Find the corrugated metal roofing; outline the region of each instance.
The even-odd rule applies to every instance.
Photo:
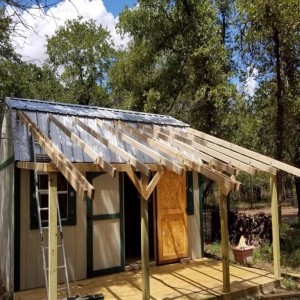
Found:
[[[157,124],[178,126],[185,127],[190,126],[170,116],[138,112],[105,108],[98,107],[94,106],[87,106],[72,104],[62,103],[51,101],[30,100],[26,99],[12,98],[6,98],[6,104],[12,109],[27,111],[43,112],[45,113],[49,112],[55,114],[66,115],[79,116],[91,118],[97,118],[111,120],[120,120],[124,121]]]
[[[141,113],[135,113],[127,111],[117,110],[110,110],[94,107],[67,104],[63,104],[55,102],[27,100],[11,98],[7,98],[6,102],[11,111],[11,117],[14,139],[14,144],[15,160],[20,161],[33,161],[32,152],[33,145],[36,154],[45,154],[38,144],[32,144],[31,134],[23,123],[17,116],[17,111],[25,112],[28,116],[37,126],[71,162],[93,162],[93,159],[90,157],[59,128],[54,123],[49,120],[49,112],[68,128],[101,156],[106,161],[110,163],[127,163],[121,157],[73,122],[71,118],[75,116],[81,121],[100,134],[109,141],[121,148],[134,157],[142,163],[159,163],[157,161],[116,136],[108,130],[97,124],[96,119],[102,119],[108,124],[114,127],[113,121],[121,120],[133,128],[137,128],[137,123],[155,124],[160,126],[171,125],[181,128],[188,127],[185,124],[171,117],[160,115]],[[159,153],[158,150],[147,145],[141,141],[138,141],[150,149],[175,163],[178,163],[175,159],[164,153]]]

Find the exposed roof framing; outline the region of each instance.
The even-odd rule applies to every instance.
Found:
[[[141,140],[149,146],[155,147],[160,151],[172,156],[179,160],[182,160],[183,164],[196,171],[213,180],[217,182],[225,195],[231,190],[239,190],[239,184],[236,180],[225,175],[204,164],[199,160],[194,159],[183,153],[178,149],[176,149],[169,145],[162,143],[161,141],[155,140],[155,138],[145,131],[141,132],[138,130],[120,121],[114,123],[123,129],[123,133],[127,132],[131,136],[133,136],[140,140]]]
[[[72,164],[56,146],[52,142],[48,137],[44,135],[36,125],[28,116],[26,113],[18,111],[17,114],[21,121],[26,125],[28,129],[31,133],[34,138],[45,152],[51,159],[56,166],[69,182],[77,193],[83,198],[87,196],[92,199],[94,198],[95,190],[94,188],[78,170]]]
[[[154,151],[150,148],[146,146],[139,141],[134,139],[111,126],[102,121],[98,119],[95,121],[102,127],[111,132],[119,138],[124,141],[141,151],[147,155],[159,161],[159,163],[163,165],[170,170],[175,172],[180,175],[181,175],[183,171],[182,167],[174,163],[165,157]]]
[[[125,111],[60,103],[9,98],[5,101],[10,108],[22,121],[28,129],[18,123],[13,124],[13,129],[17,135],[14,139],[14,148],[19,167],[28,169],[45,170],[49,172],[61,171],[73,187],[92,198],[94,190],[80,172],[107,172],[113,177],[117,171],[126,172],[141,194],[146,199],[164,171],[170,170],[182,175],[184,170],[193,170],[202,174],[218,183],[224,194],[239,188],[239,183],[234,179],[239,170],[254,175],[258,171],[262,171],[274,176],[279,169],[300,177],[300,169],[294,167],[196,130],[191,128],[186,124],[168,116]],[[54,163],[33,163],[29,147],[22,147],[30,141],[30,133]],[[155,175],[147,187],[136,175],[136,170],[149,178],[150,174]],[[65,142],[61,139],[64,135],[68,136]],[[54,124],[50,129],[50,121]]]
[[[128,153],[117,145],[115,143],[111,142],[100,134],[84,123],[80,121],[77,117],[73,117],[73,122],[87,132],[93,137],[103,144],[109,148],[114,152],[119,155],[127,161],[136,171],[137,169],[147,176],[149,176],[150,173],[150,169],[144,164],[140,162],[134,157],[132,155]]]
[[[53,122],[55,125],[59,127],[61,131],[65,134],[75,143],[86,153],[93,159],[95,163],[99,164],[103,169],[105,171],[110,175],[113,177],[115,177],[116,170],[111,164],[107,162],[92,148],[80,138],[70,130],[62,123],[55,117],[51,114],[49,114],[49,120]]]

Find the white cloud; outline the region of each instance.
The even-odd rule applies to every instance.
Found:
[[[249,97],[253,97],[256,89],[257,87],[257,81],[256,79],[258,74],[258,70],[255,68],[247,67],[247,76],[246,81],[244,86],[244,90],[245,94],[249,96]]]
[[[32,61],[39,65],[41,65],[46,59],[45,49],[46,41],[46,36],[52,36],[57,28],[62,25],[68,19],[74,19],[79,16],[83,16],[83,20],[94,19],[97,25],[101,25],[110,32],[116,46],[119,47],[128,43],[129,39],[127,36],[123,40],[120,35],[116,33],[115,25],[118,21],[118,17],[115,18],[112,13],[108,12],[105,7],[102,0],[66,0],[61,2],[57,5],[49,9],[46,14],[35,7],[23,12],[21,16],[22,24],[15,17],[15,21],[18,22],[17,30],[18,34],[12,37],[12,40],[17,52],[21,55],[24,61]],[[22,23],[27,24],[29,26],[25,27]]]

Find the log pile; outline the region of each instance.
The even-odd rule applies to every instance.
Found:
[[[234,212],[231,211],[229,214],[229,234],[231,243],[238,244],[239,240],[242,235],[246,238],[246,244],[256,246],[268,241],[271,242],[272,240],[272,224],[271,217],[263,212],[254,215],[250,215],[242,213]]]

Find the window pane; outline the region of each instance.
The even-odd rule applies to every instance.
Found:
[[[67,181],[64,176],[60,173],[58,174],[57,175],[57,187],[58,191],[67,191],[68,189],[68,185]]]
[[[43,208],[48,208],[48,194],[43,194],[41,195],[40,193],[40,207]],[[41,219],[44,221],[48,220],[48,210],[42,210],[41,213]]]
[[[48,190],[48,175],[46,174],[39,174],[38,177],[39,189],[46,190]]]
[[[62,219],[66,220],[68,217],[68,197],[67,193],[65,194],[58,194],[58,196],[60,211],[61,219],[64,220]]]

